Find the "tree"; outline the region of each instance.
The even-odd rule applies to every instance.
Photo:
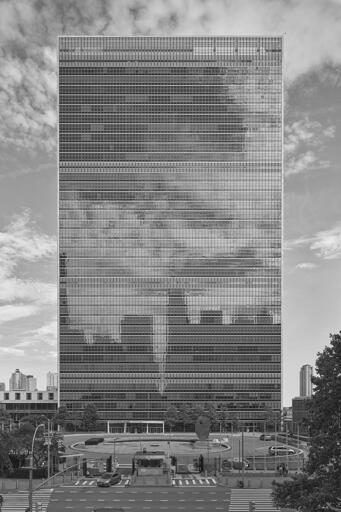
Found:
[[[12,462],[9,456],[11,450],[13,446],[13,439],[11,434],[7,432],[0,431],[0,476],[8,472],[13,472],[13,467]]]
[[[311,443],[308,459],[304,473],[283,484],[274,484],[273,494],[276,505],[283,507],[288,506],[295,507],[303,512],[318,511],[326,510],[326,502],[330,503],[334,507],[338,505],[341,497],[341,333],[332,335],[330,345],[325,347],[324,351],[318,354],[316,362],[316,376],[311,379],[314,385],[314,392],[309,408]]]
[[[205,403],[204,408],[204,416],[208,417],[210,421],[211,429],[213,431],[215,431],[215,427],[218,422],[218,412],[215,406],[211,403]]]
[[[6,427],[10,425],[10,422],[11,418],[8,412],[0,407],[0,430],[5,430]]]
[[[58,409],[55,415],[52,420],[54,424],[55,423],[63,428],[65,428],[66,424],[70,422],[71,418],[71,415],[69,411],[65,405],[61,405]]]
[[[171,405],[167,410],[165,413],[164,417],[165,425],[169,427],[170,431],[172,433],[172,429],[176,424],[179,420],[179,417],[178,412],[175,406]]]
[[[81,421],[82,426],[87,430],[94,430],[99,419],[100,419],[95,405],[91,403],[90,403],[85,406],[85,407],[82,412]]]
[[[204,415],[204,409],[199,405],[194,405],[190,403],[181,403],[178,408],[178,415],[179,421],[183,422],[184,431],[186,426],[191,426],[194,430],[194,426],[199,416]]]

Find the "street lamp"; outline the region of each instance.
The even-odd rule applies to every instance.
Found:
[[[29,512],[33,512],[33,503],[32,505],[33,498],[32,493],[33,495],[33,489],[32,491],[33,483],[33,459],[34,447],[35,437],[38,430],[41,427],[45,428],[45,424],[39,424],[36,428],[33,435],[31,451],[30,459],[29,474]]]

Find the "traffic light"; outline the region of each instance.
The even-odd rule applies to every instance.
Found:
[[[249,512],[256,512],[256,505],[254,501],[249,501]]]
[[[112,456],[109,456],[106,460],[106,471],[108,472],[112,472]]]
[[[85,459],[84,458],[82,462],[83,476],[87,476],[87,460]]]
[[[171,458],[171,464],[172,466],[176,466],[177,462],[177,460],[176,456],[172,455]]]

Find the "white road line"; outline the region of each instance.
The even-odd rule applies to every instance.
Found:
[[[91,481],[89,484],[90,486],[94,484],[95,482],[96,481]]]
[[[179,485],[183,486],[181,485],[183,485],[182,480],[179,480]]]
[[[196,481],[194,478],[192,481],[193,485],[196,485]]]
[[[84,481],[82,484],[83,486],[87,484],[87,481]]]
[[[204,482],[200,479],[199,481],[202,486]]]
[[[176,483],[174,479],[172,481],[172,485],[176,485],[174,484]]]
[[[80,484],[80,481],[77,481],[74,485],[76,486]]]
[[[212,481],[215,485],[216,484],[216,480],[213,478],[212,477]]]
[[[186,479],[185,481],[186,485],[189,485],[189,481]]]

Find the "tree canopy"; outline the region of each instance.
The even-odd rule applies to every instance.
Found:
[[[82,426],[88,431],[96,428],[97,422],[100,420],[95,404],[91,403],[88,403],[84,408],[82,412],[81,421]]]
[[[314,392],[309,408],[309,426],[311,442],[308,458],[304,473],[283,484],[274,484],[274,499],[277,506],[286,507],[294,507],[303,512],[318,511],[326,510],[326,502],[334,506],[340,506],[341,490],[341,333],[330,335],[331,340],[329,346],[319,353],[316,362],[316,376],[311,378],[314,385]]]

